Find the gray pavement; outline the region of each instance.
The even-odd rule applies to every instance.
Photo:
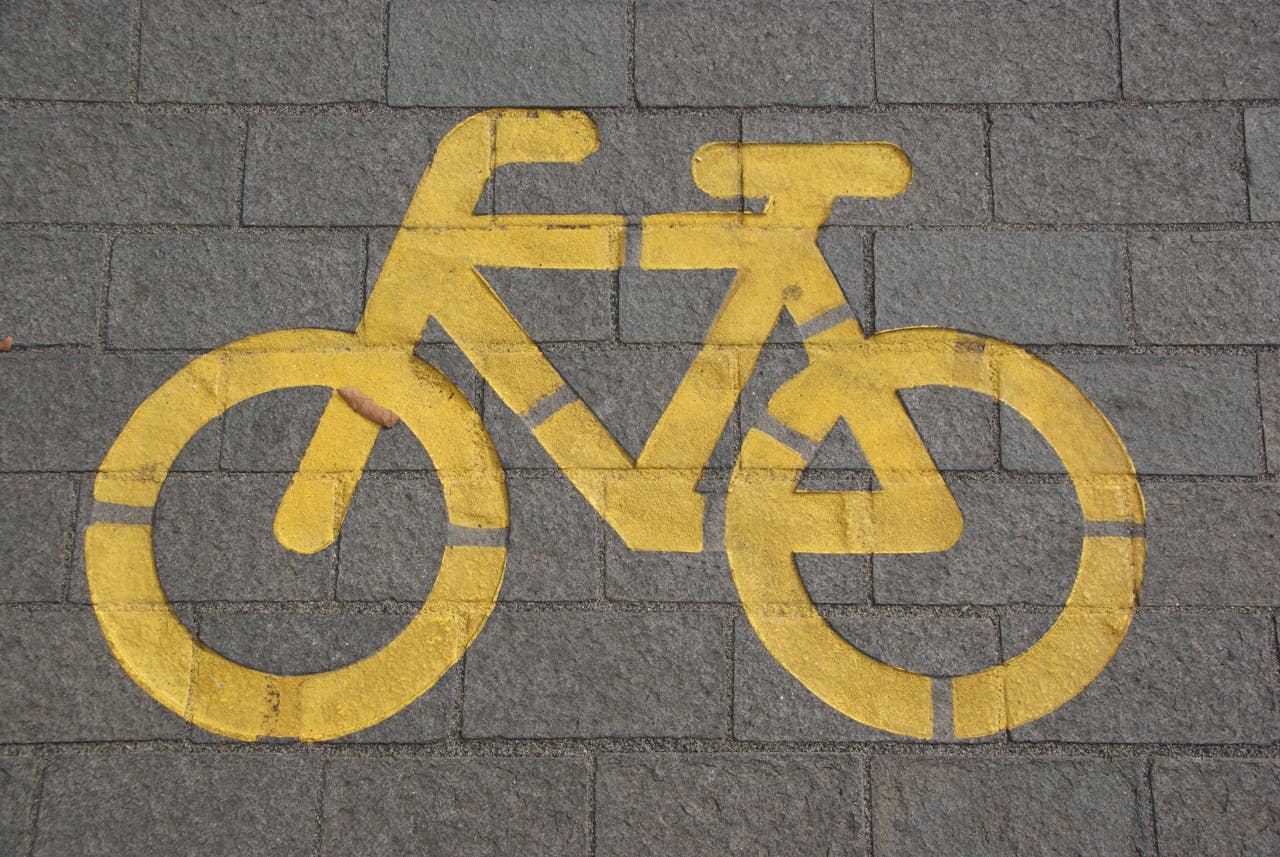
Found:
[[[1099,0],[936,4],[919,0],[590,0],[273,3],[127,0],[0,3],[0,334],[15,342],[0,358],[0,854],[599,855],[1280,855],[1280,18],[1271,0]],[[868,332],[919,323],[956,327],[1023,344],[1070,375],[1118,428],[1138,469],[1149,512],[1147,571],[1134,624],[1113,662],[1081,694],[1042,720],[977,741],[912,741],[857,724],[820,702],[766,653],[739,606],[724,554],[634,553],[602,522],[438,327],[429,328],[418,353],[450,376],[481,413],[503,460],[512,504],[510,554],[499,604],[466,658],[398,716],[334,742],[241,744],[208,733],[163,708],[125,676],[99,632],[85,579],[83,540],[97,465],[135,407],[192,356],[250,333],[290,327],[354,328],[418,178],[443,134],[472,111],[501,106],[583,107],[600,126],[601,150],[583,164],[501,168],[481,202],[483,211],[647,213],[744,206],[703,196],[688,175],[691,151],[708,141],[891,140],[911,155],[915,181],[899,199],[838,202],[819,245]],[[273,392],[206,425],[179,459],[158,503],[155,542],[160,579],[184,624],[227,657],[272,672],[308,672],[354,662],[394,638],[430,591],[446,534],[439,478],[404,426],[382,433],[338,544],[310,557],[287,553],[271,536],[273,510],[327,397],[316,389]],[[1019,415],[976,394],[930,387],[905,399],[969,521],[964,539],[946,555],[799,558],[805,585],[838,632],[880,660],[939,676],[1002,663],[1034,642],[1055,618],[1075,573],[1082,527],[1075,499],[1050,450]],[[638,452],[688,365],[732,278],[728,271],[644,272],[632,264],[618,272],[489,271],[491,282],[567,380],[632,455]],[[805,358],[789,319],[773,335],[702,481],[708,494],[723,490],[743,435]],[[871,480],[855,441],[835,432],[806,476],[815,486],[866,487]]]

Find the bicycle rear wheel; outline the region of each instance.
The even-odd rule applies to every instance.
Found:
[[[823,355],[774,393],[769,405],[771,417],[791,432],[801,450],[755,428],[745,436],[726,502],[726,548],[733,577],[750,624],[773,657],[816,695],[848,717],[878,729],[919,738],[984,736],[1030,722],[1055,710],[1086,687],[1111,659],[1127,632],[1140,588],[1145,550],[1143,501],[1131,460],[1115,430],[1088,397],[1050,364],[1009,343],[935,327],[888,331]],[[934,677],[888,665],[856,649],[821,617],[805,589],[794,560],[795,552],[856,552],[848,546],[877,531],[875,492],[807,492],[796,487],[814,448],[842,416],[858,435],[861,400],[927,384],[974,389],[1007,405],[1024,416],[1054,449],[1072,480],[1084,519],[1084,539],[1073,587],[1054,625],[1026,651],[993,667],[962,676]],[[932,473],[892,473],[894,480],[928,485]],[[896,539],[912,520],[885,522]],[[886,442],[873,432],[859,439],[872,460],[868,443]],[[851,503],[854,494],[869,502]]]
[[[331,739],[371,726],[399,711],[431,687],[461,656],[485,622],[496,601],[505,566],[508,507],[501,466],[489,436],[471,404],[441,372],[405,351],[369,348],[353,335],[321,330],[284,330],[252,337],[221,347],[189,363],[142,403],[121,432],[101,465],[94,487],[95,519],[85,536],[87,578],[94,609],[113,654],[136,683],[160,703],[206,730],[242,740],[276,736],[311,741]],[[395,639],[365,659],[334,670],[304,675],[280,675],[253,669],[227,659],[195,638],[178,618],[162,590],[154,561],[152,516],[162,486],[176,456],[201,427],[237,403],[269,391],[300,386],[359,387],[399,415],[431,457],[443,489],[450,525],[439,573],[421,609]]]

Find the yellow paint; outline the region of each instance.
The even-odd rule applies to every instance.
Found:
[[[782,311],[814,329],[804,342],[810,365],[776,392],[768,406],[777,438],[757,427],[747,432],[726,500],[725,547],[746,614],[772,656],[827,703],[862,723],[906,735],[932,737],[936,683],[951,681],[953,734],[966,738],[1017,726],[1057,708],[1091,681],[1123,640],[1140,580],[1143,540],[1111,536],[1086,538],[1075,586],[1059,620],[1032,649],[988,671],[938,680],[875,661],[848,643],[818,615],[795,569],[794,553],[921,552],[948,550],[961,536],[964,518],[898,398],[899,390],[928,384],[968,388],[1002,401],[1026,416],[1064,460],[1088,521],[1142,523],[1142,500],[1129,458],[1112,428],[1087,398],[1055,369],[1012,345],[943,329],[919,328],[864,336],[818,248],[817,232],[838,196],[889,197],[906,190],[912,171],[905,153],[889,143],[763,144],[708,143],[693,155],[694,182],[711,196],[767,198],[761,213],[693,212],[651,215],[643,220],[639,262],[644,269],[733,269],[736,275],[700,350],[638,456],[630,457],[562,378],[479,272],[484,266],[611,270],[623,265],[626,232],[624,218],[611,215],[475,215],[476,205],[497,166],[540,161],[580,162],[599,145],[593,122],[573,111],[505,110],[471,116],[446,135],[417,188],[355,333],[291,329],[245,338],[194,360],[139,406],[103,462],[94,493],[101,503],[150,510],[177,454],[203,425],[240,401],[280,388],[356,386],[399,415],[427,450],[441,477],[450,522],[489,546],[508,521],[502,470],[484,427],[461,392],[412,352],[429,318],[435,318],[593,507],[633,550],[702,551],[704,500],[695,486]],[[93,602],[111,649],[136,682],[164,705],[207,730],[246,740],[268,735],[320,741],[371,726],[420,696],[462,655],[494,606],[505,563],[504,547],[447,546],[437,581],[418,615],[393,642],[356,664],[306,676],[275,675],[238,665],[198,642],[176,618],[156,578],[149,525],[102,521],[86,534],[86,559]],[[333,395],[277,511],[274,530],[282,545],[304,554],[321,550],[335,540],[379,430]],[[814,492],[797,490],[808,453],[843,416],[877,474],[877,492]]]

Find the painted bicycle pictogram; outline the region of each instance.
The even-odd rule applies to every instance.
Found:
[[[324,741],[379,723],[417,698],[462,656],[495,606],[506,559],[507,498],[501,462],[475,409],[444,375],[413,353],[428,319],[436,319],[502,400],[521,418],[569,480],[632,550],[698,552],[713,516],[723,514],[724,547],[746,617],[770,653],[814,694],[850,718],[886,731],[916,737],[979,737],[1027,723],[1057,709],[1091,682],[1115,654],[1133,617],[1145,553],[1143,501],[1132,463],[1117,433],[1089,398],[1051,365],[1010,343],[953,330],[920,326],[865,335],[817,246],[818,232],[837,197],[890,197],[906,191],[912,172],[907,156],[892,143],[708,143],[692,159],[694,182],[711,197],[766,199],[760,213],[700,212],[653,214],[642,219],[639,260],[644,269],[733,269],[735,278],[690,367],[636,459],[631,459],[551,364],[479,272],[482,266],[606,270],[622,267],[627,234],[625,219],[611,215],[475,215],[476,204],[496,167],[507,164],[582,161],[599,145],[594,123],[577,111],[498,110],[466,118],[443,139],[419,184],[355,332],[294,328],[256,335],[219,347],[183,367],[139,406],[110,449],[94,482],[95,520],[86,533],[86,567],[95,611],[114,654],[132,678],[159,702],[206,730],[245,740],[268,736]],[[439,572],[423,607],[395,639],[363,661],[305,676],[271,674],[235,663],[197,640],[175,614],[161,587],[154,563],[151,516],[175,457],[202,426],[239,402],[275,390],[304,385],[334,390],[274,518],[277,539],[293,551],[315,553],[333,542],[381,427],[355,411],[336,390],[355,386],[400,417],[429,454],[442,486],[450,525]],[[1054,449],[1073,483],[1085,524],[1075,581],[1056,622],[1031,648],[989,669],[954,677],[931,677],[874,660],[837,634],[815,609],[795,566],[795,553],[923,553],[949,550],[962,535],[963,516],[897,394],[926,384],[963,388],[994,398],[1024,416]],[[809,364],[772,395],[767,415],[745,434],[722,507],[707,501],[696,486],[766,341],[784,310],[795,320]],[[874,491],[801,490],[800,476],[823,439],[843,417],[878,480]]]

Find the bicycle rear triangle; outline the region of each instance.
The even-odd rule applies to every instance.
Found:
[[[592,120],[574,111],[497,110],[471,116],[446,135],[419,183],[355,332],[285,329],[232,342],[191,361],[137,408],[104,460],[94,485],[95,521],[86,533],[86,566],[95,610],[112,651],[135,681],[158,701],[204,729],[244,740],[270,736],[324,741],[372,726],[414,701],[462,656],[494,608],[506,561],[507,497],[501,464],[477,411],[443,374],[413,354],[428,320],[436,320],[501,400],[516,413],[581,495],[633,551],[725,551],[746,616],[769,652],[815,695],[850,718],[889,732],[925,739],[978,737],[1017,727],[1063,706],[1103,669],[1123,640],[1136,603],[1145,551],[1143,501],[1130,459],[1112,426],[1087,397],[1055,368],[1010,343],[937,327],[864,333],[817,246],[818,231],[838,197],[890,197],[907,190],[912,168],[901,148],[881,142],[802,144],[712,142],[692,154],[694,183],[713,198],[764,198],[762,211],[651,214],[641,221],[639,264],[645,270],[733,269],[735,278],[696,356],[638,455],[630,456],[558,372],[485,279],[481,267],[614,270],[626,259],[627,223],[617,215],[474,214],[496,167],[521,163],[582,161],[599,145]],[[276,675],[237,664],[203,644],[178,620],[160,585],[154,564],[152,520],[156,499],[176,456],[201,426],[242,401],[271,390],[315,385],[334,391],[276,513],[274,529],[282,545],[302,553],[320,551],[335,540],[380,428],[351,409],[335,390],[352,385],[398,414],[427,451],[442,483],[449,525],[440,572],[420,612],[390,644],[355,664],[308,675]],[[900,390],[939,385],[977,391],[1018,411],[1041,433],[1064,464],[1083,512],[1085,533],[1075,582],[1054,626],[1026,651],[989,669],[954,677],[917,674],[871,658],[835,632],[814,607],[795,566],[796,553],[923,553],[949,550],[964,532],[961,511],[901,402]],[[768,337],[784,311],[797,323],[808,364],[770,397],[766,415],[747,429],[725,496],[709,503],[697,486]],[[877,478],[875,491],[801,490],[800,476],[819,445],[841,418],[850,426]]]

